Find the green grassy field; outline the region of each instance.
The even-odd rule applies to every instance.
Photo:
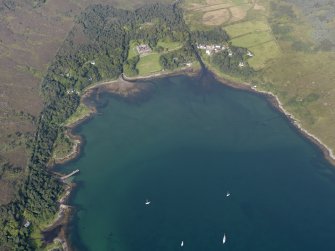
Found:
[[[67,120],[64,124],[65,126],[69,126],[80,120],[84,118],[91,113],[91,110],[85,105],[81,103],[74,114],[70,117]]]
[[[133,40],[130,41],[128,56],[128,59],[132,58],[138,55],[138,53],[136,47],[139,43]]]
[[[205,29],[210,26],[225,25],[237,22],[243,20],[248,14],[249,10],[253,8],[253,1],[249,0],[202,0],[198,1],[188,0],[183,1],[183,7],[185,10],[185,18],[186,22],[192,30],[201,29]]]
[[[277,44],[274,40],[259,44],[255,46],[248,47],[248,48],[254,55],[252,58],[248,59],[248,64],[256,70],[264,69],[262,68],[266,67],[267,63],[271,63],[271,60],[281,57],[281,51]]]
[[[232,38],[234,38],[243,35],[255,32],[266,31],[267,31],[271,30],[266,21],[267,20],[250,20],[252,21],[247,21],[239,23],[233,24],[234,25],[225,26],[224,28]]]
[[[160,55],[161,55],[166,52],[170,52],[171,51],[176,50],[182,47],[182,44],[179,42],[174,42],[170,40],[166,39],[167,40],[158,40],[156,48],[161,47],[163,48],[163,52],[159,53],[155,52],[153,52],[147,55],[143,55],[140,57],[140,61],[137,63],[136,68],[138,69],[140,77],[141,76],[146,76],[151,74],[156,73],[162,70],[162,68],[159,62]],[[128,55],[128,59],[134,57],[139,54],[138,53],[136,49],[136,46],[141,43],[140,42],[132,40],[130,43]]]
[[[248,48],[254,55],[253,57],[248,60],[249,64],[255,69],[257,70],[261,69],[265,67],[267,62],[273,59],[280,57],[281,53],[279,46],[277,44],[275,39],[270,31],[259,31],[259,29],[256,29],[250,33],[246,33],[245,35],[241,35],[231,40],[232,44],[236,46]],[[238,25],[242,25],[242,23]],[[249,26],[249,24],[246,25]]]
[[[255,32],[240,36],[231,40],[232,44],[236,46],[243,47],[247,47],[247,48],[259,45],[259,44],[266,43],[270,41],[274,41],[272,34],[266,31],[262,31],[258,32]]]
[[[169,51],[175,50],[181,48],[182,44],[178,42],[175,42],[166,40],[162,41],[164,40],[159,40],[157,44],[157,47],[163,47],[163,48],[168,50]]]
[[[139,70],[139,74],[140,76],[144,76],[148,75],[161,71],[162,69],[159,62],[160,54],[158,53],[151,53],[151,54],[141,57],[140,60],[137,65],[137,69]]]
[[[230,1],[237,5],[244,4],[246,4],[250,2],[247,0],[232,0]]]

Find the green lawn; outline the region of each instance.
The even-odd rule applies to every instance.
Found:
[[[141,55],[140,60],[137,64],[136,67],[139,71],[139,76],[144,76],[152,74],[161,71],[162,69],[159,62],[160,55],[163,53],[158,53],[154,52],[147,55],[142,56]],[[165,52],[170,51],[172,51],[178,49],[182,47],[182,44],[179,42],[174,42],[167,39],[165,40],[159,40],[157,44],[157,46],[163,47]],[[138,41],[132,40],[129,47],[128,59],[134,57],[139,54],[138,53],[136,49],[136,47],[139,43]]]
[[[131,39],[130,43],[128,55],[128,59],[129,59],[138,55],[138,53],[136,47],[139,44],[136,41],[132,40]]]
[[[141,57],[140,60],[137,65],[137,69],[139,70],[139,74],[140,76],[144,76],[152,74],[158,72],[162,70],[161,66],[159,62],[160,54],[156,53],[151,53],[151,54]]]
[[[168,51],[175,50],[175,49],[179,49],[182,45],[182,44],[178,42],[175,42],[164,40],[165,41],[159,40],[157,44],[157,46],[160,46],[164,48],[164,49],[168,49]]]
[[[68,126],[84,118],[91,113],[91,110],[85,105],[81,103],[75,112],[75,113],[70,116],[65,122],[65,126]]]

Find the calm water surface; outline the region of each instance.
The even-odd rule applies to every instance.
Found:
[[[175,77],[153,81],[150,89],[140,99],[126,100],[104,94],[98,101],[100,115],[79,127],[77,131],[85,138],[86,143],[80,158],[61,168],[66,172],[79,168],[81,173],[74,180],[79,184],[71,202],[79,209],[72,224],[73,232],[71,239],[78,250],[151,251],[170,251],[179,250],[198,251],[237,250],[256,251],[297,250],[301,251],[318,250],[335,250],[335,177],[333,168],[324,160],[320,151],[300,136],[278,112],[274,111],[264,99],[256,95],[228,88],[212,80],[202,82],[192,77]],[[227,238],[226,244],[221,244],[224,233]],[[152,202],[149,206],[145,205],[146,198]],[[227,190],[232,194],[226,198]],[[179,246],[184,240],[184,247]]]

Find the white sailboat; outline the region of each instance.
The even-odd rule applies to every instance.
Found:
[[[182,241],[180,246],[183,247],[184,243],[183,241]]]
[[[222,243],[223,242],[224,245],[226,242],[226,235],[224,233],[223,239]]]
[[[145,203],[145,205],[148,205],[152,202],[147,199]]]
[[[226,195],[226,197],[229,197],[230,196],[230,192],[227,192]]]

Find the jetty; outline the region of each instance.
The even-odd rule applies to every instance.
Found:
[[[73,171],[69,174],[61,177],[62,180],[64,180],[74,175],[79,172],[79,169],[77,169]]]

